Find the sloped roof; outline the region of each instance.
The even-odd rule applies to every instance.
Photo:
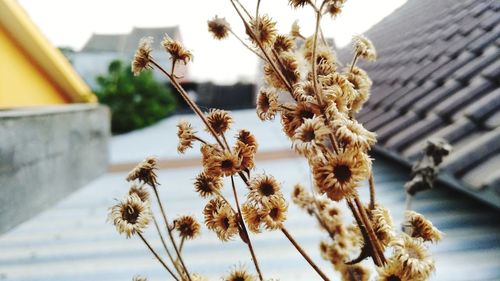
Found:
[[[358,119],[365,124],[366,128],[378,133],[378,147],[408,163],[415,162],[427,138],[443,137],[454,146],[454,150],[442,165],[446,173],[441,177],[453,185],[486,201],[500,207],[500,41],[500,2],[488,0],[463,0],[459,1],[409,0],[406,4],[371,29],[366,33],[376,46],[380,58],[374,63],[360,63],[373,80],[372,96],[358,115]],[[346,48],[339,55],[345,62],[352,56]]]
[[[93,34],[89,39],[82,49],[82,52],[116,52],[126,54],[133,54],[137,48],[138,43],[142,37],[150,36],[154,38],[154,42],[161,42],[166,33],[171,37],[177,39],[180,35],[178,26],[174,26],[172,27],[144,28],[133,28],[131,32],[127,34]],[[154,44],[152,48],[160,48],[160,44]]]

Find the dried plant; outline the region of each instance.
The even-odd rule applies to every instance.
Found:
[[[435,269],[433,261],[426,248],[425,241],[438,242],[442,235],[423,215],[410,211],[406,213],[405,233],[396,234],[389,211],[376,200],[372,164],[369,152],[376,141],[376,135],[363,127],[354,117],[369,97],[372,83],[366,72],[356,65],[359,59],[374,61],[378,55],[370,40],[363,36],[354,36],[354,54],[351,64],[342,69],[322,33],[320,22],[324,15],[336,16],[342,11],[345,0],[302,1],[288,0],[292,8],[310,8],[315,18],[315,31],[309,38],[301,34],[298,22],[293,23],[290,34],[279,34],[274,19],[260,13],[258,0],[254,15],[237,0],[228,0],[244,26],[250,45],[240,38],[225,19],[216,16],[208,22],[208,30],[215,39],[224,39],[232,35],[262,60],[265,85],[259,92],[257,99],[257,117],[264,121],[280,117],[283,131],[289,138],[295,151],[307,160],[313,180],[310,191],[300,184],[294,186],[291,197],[292,201],[316,220],[328,238],[319,242],[319,252],[345,280],[370,280],[372,272],[368,266],[359,262],[370,257],[377,269],[379,280],[426,280]],[[151,38],[141,40],[132,64],[132,71],[136,74],[147,68],[154,68],[164,74],[193,111],[203,122],[205,128],[195,128],[185,120],[178,123],[179,152],[183,153],[199,142],[202,167],[194,182],[194,189],[207,203],[202,211],[205,226],[216,234],[221,241],[240,239],[248,249],[255,268],[255,276],[242,267],[235,267],[223,280],[265,280],[248,230],[255,234],[278,230],[296,249],[322,280],[330,280],[298,243],[285,225],[288,205],[279,180],[269,174],[252,174],[258,147],[256,138],[250,131],[243,129],[232,139],[228,139],[227,132],[234,122],[228,112],[215,108],[205,114],[189,96],[174,74],[176,63],[190,63],[193,54],[180,43],[166,36],[161,43],[172,59],[172,70],[166,71],[151,55]],[[170,224],[158,193],[157,158],[148,157],[129,173],[127,180],[136,182],[123,201],[111,208],[110,217],[119,232],[128,236],[138,235],[149,249],[175,280],[206,280],[201,276],[190,272],[182,257],[183,243],[200,235],[200,226],[192,216],[181,216]],[[149,221],[153,222],[168,256],[170,265],[152,248],[142,233]],[[166,228],[161,228],[150,209],[149,191],[141,183],[149,186],[154,194]],[[358,193],[362,181],[368,181],[370,192],[369,203],[363,203]],[[344,217],[339,206],[340,202],[346,202],[354,221],[343,223]],[[230,178],[232,199],[222,194],[223,178]],[[204,129],[210,133],[212,140],[204,140],[197,135],[197,129]],[[245,202],[239,202],[239,192],[246,192]],[[391,257],[385,257],[386,248],[393,248]],[[237,186],[235,178],[240,178],[242,185]],[[162,235],[166,230],[168,241]],[[181,241],[177,243],[175,232]]]

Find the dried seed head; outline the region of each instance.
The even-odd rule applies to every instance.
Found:
[[[257,140],[255,137],[251,132],[245,129],[240,129],[242,130],[239,130],[237,136],[236,134],[236,139],[241,142],[251,147],[253,147],[257,152],[258,146]]]
[[[356,264],[354,265],[348,265],[341,267],[341,271],[342,279],[344,281],[368,281],[370,278],[370,270],[366,267],[360,264]]]
[[[291,27],[290,35],[295,38],[301,38],[303,37],[300,32],[300,27],[298,23],[298,20],[297,20],[295,21],[294,21]]]
[[[247,270],[243,267],[240,266],[233,269],[228,276],[223,277],[223,280],[226,281],[254,281],[256,280],[254,276],[247,272]]]
[[[279,53],[291,51],[295,48],[295,43],[292,37],[288,35],[277,35],[273,43],[273,47],[276,52]]]
[[[271,230],[276,230],[282,227],[283,223],[286,219],[286,213],[288,206],[284,198],[280,197],[273,197],[263,205],[263,208],[260,213],[263,219],[266,229]]]
[[[222,150],[219,145],[209,144],[202,144],[200,148],[200,150],[202,157],[202,163],[203,167],[206,167],[213,156],[213,155],[221,152]]]
[[[377,268],[377,271],[379,275],[377,279],[377,281],[410,281],[412,280],[405,279],[403,269],[401,265],[398,261],[394,261],[393,259],[390,259],[388,263],[383,267],[381,268]]]
[[[270,120],[274,119],[275,115],[279,108],[278,100],[278,96],[276,92],[270,89],[260,89],[257,99],[257,104],[256,109],[258,117],[262,120]]]
[[[237,220],[230,206],[226,202],[221,199],[217,198],[218,199],[213,199],[206,205],[204,210],[205,222],[206,226],[211,230],[213,230],[221,241],[227,241],[236,235],[238,232]]]
[[[192,61],[193,57],[192,53],[186,49],[184,47],[180,42],[171,38],[166,34],[165,35],[165,36],[162,42],[161,42],[166,51],[170,54],[173,61],[181,61],[185,64],[186,64],[190,61]]]
[[[374,209],[370,211],[370,215],[373,229],[377,237],[382,244],[382,245],[386,246],[393,240],[395,235],[393,231],[393,223],[392,218],[388,209],[382,206],[383,205],[376,204]]]
[[[352,84],[356,94],[350,105],[351,113],[355,113],[360,111],[364,103],[369,99],[370,93],[371,81],[366,74],[362,76],[361,72],[356,73],[352,72],[343,72],[343,76]],[[354,66],[358,71],[360,69]]]
[[[301,208],[306,210],[312,207],[312,205],[314,202],[314,198],[312,194],[310,192],[306,191],[304,187],[300,184],[296,184],[293,189],[291,196],[292,200],[292,202]]]
[[[373,61],[376,60],[377,56],[375,48],[371,41],[369,39],[362,35],[358,35],[353,37],[353,42],[354,52],[360,57],[369,61]]]
[[[150,156],[137,165],[128,175],[126,179],[129,181],[138,180],[147,184],[155,188],[159,184],[157,180],[157,176],[155,172],[157,169],[157,158]]]
[[[326,193],[329,198],[335,201],[341,201],[344,197],[354,195],[359,182],[367,179],[371,168],[371,163],[368,156],[357,150],[348,149],[338,155],[334,155],[329,153],[324,155],[324,157],[319,157],[313,160],[313,174],[316,186],[321,193]]]
[[[219,40],[224,39],[229,35],[230,27],[229,23],[224,19],[226,18],[220,18],[216,15],[213,19],[207,22],[208,24],[208,31],[212,34],[214,38]]]
[[[232,123],[233,123],[233,119],[232,118],[227,111],[222,110],[218,109],[211,109],[209,113],[207,115],[207,119],[210,125],[214,130],[216,134],[221,135],[222,135],[230,128]],[[210,132],[207,127],[207,129],[206,130]]]
[[[258,27],[257,22],[254,18],[250,20],[250,26],[258,41],[265,46],[271,45],[277,33],[276,27],[276,22],[272,21],[272,19],[267,15],[262,15],[264,16],[259,16],[258,21]],[[247,34],[249,35],[251,40],[256,44],[255,39],[251,35],[251,34],[247,29]]]
[[[218,193],[221,189],[223,186],[223,182],[221,178],[220,177],[216,177],[210,176],[203,172],[196,177],[194,184],[195,188],[195,189],[199,194],[202,198],[206,198]]]
[[[296,129],[295,134],[293,137],[293,146],[295,150],[303,155],[315,155],[318,151],[321,146],[323,146],[323,142],[330,131],[326,126],[321,118],[316,116],[311,119],[306,119],[302,125]]]
[[[245,221],[247,225],[248,229],[254,233],[260,233],[261,231],[261,225],[263,222],[263,218],[260,214],[261,212],[261,208],[257,205],[248,202],[242,205],[242,214]]]
[[[213,151],[211,155],[210,154],[204,165],[205,171],[207,175],[215,177],[226,176],[230,176],[235,174],[241,170],[241,161],[238,156],[238,155],[234,153],[227,150],[222,151]]]
[[[146,277],[140,276],[134,276],[132,279],[132,281],[147,281],[148,279]]]
[[[419,238],[413,238],[403,233],[399,238],[391,243],[393,250],[393,260],[401,265],[406,280],[427,280],[432,272],[435,270],[435,265],[434,261],[430,256],[427,250],[423,244],[423,239]]]
[[[321,111],[320,107],[317,103],[311,102],[298,102],[291,113],[292,119],[289,125],[293,131],[291,138],[295,135],[295,131],[306,121],[304,120],[312,119],[316,116],[321,116]]]
[[[193,216],[182,216],[176,219],[175,219],[173,223],[175,228],[179,233],[180,237],[188,240],[196,238],[200,233],[200,225]]]
[[[347,102],[346,98],[343,94],[342,89],[337,85],[329,86],[322,90],[324,94],[324,100],[326,104],[326,111],[331,119],[339,119],[334,117],[338,117],[341,115],[346,115],[348,112]]]
[[[376,143],[376,134],[367,130],[359,123],[355,120],[347,119],[337,119],[332,122],[332,125],[335,130],[335,134],[338,139],[343,143],[348,146],[352,146],[361,150],[366,151],[370,149],[372,145]]]
[[[237,154],[240,164],[239,170],[250,170],[254,168],[255,166],[255,162],[254,162],[256,150],[254,146],[250,146],[240,141],[237,141],[234,146],[233,151]]]
[[[314,86],[312,81],[303,81],[305,82],[300,82],[294,85],[293,97],[297,100],[309,102],[314,102],[316,101],[316,97],[314,89]]]
[[[304,6],[310,3],[310,1],[308,0],[289,0],[289,5],[295,8],[303,7]]]
[[[337,86],[341,89],[340,93],[336,93],[343,98],[345,104],[350,104],[355,97],[356,93],[352,85],[344,76],[336,72],[329,75],[320,77],[318,79],[324,90],[326,95],[328,91],[332,91],[331,86]]]
[[[149,204],[149,202],[143,202],[136,194],[127,196],[121,201],[112,207],[109,214],[109,220],[112,221],[115,226],[118,233],[123,234],[128,238],[137,233],[142,231],[146,228],[149,223],[151,219],[151,214]]]
[[[296,58],[293,53],[289,52],[283,52],[279,55],[282,67],[281,72],[284,78],[290,85],[294,85],[295,83],[299,82],[300,78],[300,73],[298,67],[298,63]],[[274,70],[270,64],[264,64],[264,78],[267,83],[275,88],[287,90],[287,87],[280,77]]]
[[[341,13],[343,6],[346,0],[330,0],[330,2],[327,7],[327,10],[329,14],[333,17],[335,17],[339,14]]]
[[[440,241],[442,237],[442,233],[435,227],[433,225],[431,221],[427,219],[422,215],[416,212],[412,211],[405,211],[406,224],[409,228],[409,235],[413,237],[420,237],[425,241],[429,241],[436,242]]]
[[[141,71],[149,67],[150,67],[150,62],[152,58],[151,56],[152,48],[151,46],[153,41],[153,37],[144,37],[140,39],[138,47],[134,56],[134,58],[131,64],[131,69],[134,75],[137,76],[141,73]]]
[[[280,185],[274,177],[270,175],[257,175],[252,178],[249,183],[249,187],[248,200],[258,203],[266,203],[270,200],[275,197],[281,197],[283,196],[280,189]]]
[[[139,186],[135,184],[133,184],[129,190],[129,195],[137,195],[140,199],[140,200],[144,202],[148,202],[149,200],[149,193],[145,187],[141,185]]]
[[[184,120],[182,120],[177,124],[178,132],[177,130],[177,135],[179,139],[179,143],[177,149],[179,153],[184,153],[188,148],[192,148],[193,144],[193,142],[195,139],[195,132],[190,123]]]

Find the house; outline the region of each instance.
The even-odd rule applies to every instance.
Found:
[[[54,47],[47,40],[30,20],[28,16],[14,0],[0,0],[0,62],[0,108],[9,108],[27,106],[62,104],[84,102],[95,102],[96,98],[88,87],[80,78],[62,54]]]
[[[172,27],[142,28],[134,28],[127,34],[93,34],[80,51],[70,55],[70,59],[78,72],[89,85],[93,88],[97,87],[96,76],[107,73],[110,62],[117,59],[127,62],[131,61],[141,38],[150,36],[154,38],[153,53],[156,61],[163,65],[166,69],[170,69],[171,63],[169,56],[161,46],[161,42],[166,34],[170,37],[181,42],[180,30],[177,25]],[[183,81],[187,80],[188,74],[186,66],[179,63],[176,67],[176,74],[183,77]],[[165,78],[155,71],[154,74],[160,81]]]

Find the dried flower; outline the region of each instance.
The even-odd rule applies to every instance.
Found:
[[[334,17],[341,13],[343,6],[346,0],[331,0],[326,9],[331,16]]]
[[[314,198],[312,194],[306,191],[304,187],[300,184],[296,184],[293,188],[292,194],[291,198],[294,203],[295,204],[301,208],[306,209],[307,209],[313,204],[314,200]]]
[[[182,120],[177,124],[178,132],[177,130],[177,135],[179,139],[179,143],[177,149],[179,153],[184,153],[188,148],[192,148],[193,144],[193,142],[195,139],[195,132],[190,123],[184,120]]]
[[[298,23],[298,20],[295,20],[292,24],[290,32],[290,35],[295,38],[303,38],[303,37],[300,32],[300,27]]]
[[[216,15],[213,19],[207,22],[208,24],[208,28],[209,32],[213,35],[214,38],[219,40],[224,39],[229,35],[230,27],[229,23],[224,19],[226,18],[220,18]]]
[[[288,83],[292,85],[300,81],[300,76],[300,72],[299,72],[297,59],[292,52],[283,52],[279,54],[279,58],[282,66],[281,68],[281,72],[284,78]],[[267,63],[264,66],[264,78],[267,83],[272,86],[279,89],[287,89],[286,85],[279,74],[275,72],[271,65]]]
[[[241,160],[238,155],[234,153],[227,150],[222,151],[218,150],[214,150],[208,157],[204,166],[206,174],[214,177],[225,176],[229,176],[233,175],[238,172],[241,168]]]
[[[343,98],[345,103],[348,104],[355,98],[356,94],[352,84],[342,75],[336,72],[329,75],[320,77],[318,79],[322,86],[325,91],[331,90],[331,87],[335,85],[339,87],[341,91],[336,94]]]
[[[258,148],[258,144],[256,139],[254,135],[249,131],[245,129],[241,129],[242,130],[239,130],[237,136],[236,134],[236,139],[241,142],[251,147],[253,147],[256,152]]]
[[[248,202],[242,205],[242,214],[248,228],[248,229],[254,233],[260,233],[261,231],[260,227],[263,221],[263,219],[261,215],[261,209],[256,205]]]
[[[320,157],[316,158],[313,162],[313,174],[315,181],[317,187],[321,193],[326,193],[329,198],[335,201],[339,201],[345,197],[354,195],[356,191],[355,189],[360,181],[368,178],[371,165],[369,158],[360,152],[355,150],[348,149],[337,155],[327,153],[324,158]]]
[[[132,280],[133,281],[147,281],[148,279],[146,277],[140,276],[134,276]]]
[[[196,177],[194,184],[196,192],[198,192],[201,197],[204,198],[217,194],[222,187],[223,185],[222,179],[220,177],[216,177],[210,176],[203,172]]]
[[[377,54],[374,46],[370,40],[362,35],[358,35],[353,37],[353,42],[354,52],[360,57],[365,59],[369,61],[373,61],[376,60]]]
[[[337,138],[345,144],[353,146],[361,149],[365,151],[370,149],[372,145],[376,142],[376,134],[367,130],[359,123],[355,120],[345,119],[337,119],[332,124],[335,129],[335,134]]]
[[[215,144],[202,144],[200,148],[200,150],[202,157],[202,164],[205,168],[208,165],[209,161],[215,153],[220,153],[222,150],[219,145]]]
[[[190,61],[192,61],[193,57],[192,53],[186,49],[184,47],[180,42],[171,38],[166,34],[165,35],[165,36],[162,42],[161,42],[166,51],[170,54],[173,61],[181,61],[185,64],[186,64]]]
[[[296,129],[295,134],[293,137],[293,146],[295,150],[304,155],[307,155],[317,153],[318,148],[323,145],[324,140],[330,131],[325,125],[322,118],[316,116],[311,119],[306,119],[302,125]]]
[[[199,235],[200,233],[200,225],[193,216],[182,216],[178,218],[173,221],[175,229],[179,232],[179,236],[182,238],[187,239],[193,239]]]
[[[394,261],[402,265],[402,269],[407,280],[427,280],[429,276],[435,269],[434,261],[430,256],[423,244],[423,238],[413,238],[403,233],[398,239],[391,243],[393,250],[393,257]]]
[[[369,269],[364,266],[360,264],[357,264],[353,265],[347,265],[342,267],[341,270],[342,280],[345,281],[368,281],[370,277],[370,273]]]
[[[324,97],[326,104],[326,112],[331,116],[337,116],[341,114],[346,114],[348,111],[347,103],[347,99],[344,95],[342,90],[339,85],[333,85],[327,87],[323,89]]]
[[[209,201],[204,210],[205,223],[209,229],[214,231],[220,240],[227,241],[233,237],[238,233],[238,227],[236,218],[230,206],[224,201],[218,198]]]
[[[313,102],[298,102],[294,107],[293,111],[289,113],[291,118],[288,124],[286,124],[288,130],[291,135],[288,135],[293,138],[297,129],[305,122],[305,120],[314,118],[316,116],[320,116],[321,112],[320,108],[318,104]]]
[[[281,228],[283,223],[286,219],[286,213],[288,206],[284,198],[280,197],[273,197],[263,204],[264,208],[260,211],[260,215],[264,218],[263,219],[266,229],[271,230],[276,230]]]
[[[391,259],[385,266],[381,268],[377,268],[378,273],[379,275],[377,279],[377,281],[411,281],[410,279],[406,279],[404,275],[404,272],[401,264]]]
[[[257,99],[257,104],[256,109],[258,117],[262,120],[270,120],[274,119],[275,115],[279,108],[278,100],[278,96],[276,92],[272,90],[268,89],[260,89]]]
[[[133,184],[129,190],[129,195],[137,195],[142,202],[148,202],[149,200],[149,193],[146,188],[142,185],[139,186],[135,184]]]
[[[216,134],[221,135],[222,135],[230,128],[233,121],[232,117],[231,117],[227,111],[218,109],[211,109],[207,115],[207,119],[211,127],[212,127]],[[208,129],[207,127],[207,131],[209,131]]]
[[[305,82],[300,82],[294,85],[293,97],[297,100],[309,102],[315,102],[316,100],[316,96],[314,88],[312,81],[303,81]]]
[[[273,47],[276,52],[279,53],[291,51],[295,48],[295,43],[292,37],[288,35],[277,35],[273,43]]]
[[[252,178],[249,183],[249,187],[248,200],[260,203],[264,203],[268,202],[271,198],[278,197],[282,197],[282,194],[280,190],[280,185],[273,176],[269,175],[257,175]]]
[[[413,237],[420,237],[425,241],[429,241],[436,242],[441,240],[442,234],[437,228],[433,226],[432,222],[427,219],[422,215],[416,212],[412,211],[405,211],[406,225],[410,226],[410,231],[409,235]]]
[[[264,16],[259,16],[258,21],[258,28],[257,26],[257,22],[254,18],[250,20],[250,26],[258,41],[265,46],[269,46],[273,42],[277,32],[276,27],[276,22],[272,21],[272,19],[267,15],[262,15]],[[251,34],[247,29],[247,34],[249,35],[251,40],[256,44],[255,39],[249,34]]]
[[[388,209],[379,204],[376,204],[374,209],[370,211],[371,220],[373,229],[377,237],[382,244],[386,246],[394,239],[393,224],[392,218]]]
[[[224,281],[254,281],[256,280],[254,276],[247,272],[246,269],[240,266],[240,267],[235,268],[231,271],[229,275],[224,277],[223,278]]]
[[[109,220],[112,221],[115,226],[117,231],[121,234],[125,234],[127,238],[138,233],[142,232],[144,228],[146,228],[151,219],[151,215],[150,208],[148,202],[143,202],[137,195],[133,194],[133,195],[126,196],[123,200],[119,202],[110,209]]]
[[[310,0],[289,0],[289,5],[295,8],[302,7],[308,4],[310,4]]]
[[[155,172],[157,169],[157,158],[152,156],[148,157],[140,163],[129,173],[127,177],[127,181],[132,181],[137,179],[155,188],[159,184],[157,180],[157,176]]]
[[[255,166],[255,161],[254,163],[256,150],[254,146],[251,146],[244,143],[240,141],[237,141],[235,145],[233,150],[237,155],[240,164],[239,169],[242,170],[250,170],[254,168]]]
[[[149,67],[151,68],[150,63],[152,59],[151,55],[152,49],[151,45],[153,41],[153,37],[144,37],[140,39],[138,47],[134,56],[134,58],[131,64],[131,69],[134,75],[134,76],[138,76],[142,70],[143,70]]]

